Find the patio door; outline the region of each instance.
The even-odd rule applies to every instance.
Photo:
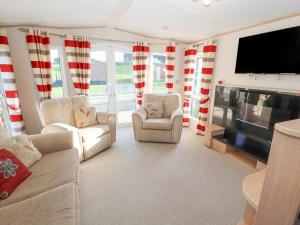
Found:
[[[91,104],[95,105],[98,111],[111,112],[116,114],[118,118],[118,126],[127,126],[131,124],[131,115],[135,108],[135,95],[134,80],[132,68],[132,54],[130,48],[115,46],[103,46],[99,45],[94,47],[91,51],[92,70],[91,73],[91,86],[89,91],[89,95]]]

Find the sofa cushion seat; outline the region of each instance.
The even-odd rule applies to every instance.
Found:
[[[71,183],[64,185],[42,193],[37,195],[33,197],[17,203],[9,205],[0,209],[1,224],[14,225],[79,225],[78,196],[78,192],[76,184]]]
[[[159,118],[157,119],[148,119],[144,121],[143,125],[143,129],[147,129],[162,130],[171,130],[172,126],[171,122],[169,118]]]
[[[109,126],[107,125],[97,124],[99,125],[95,125],[83,128],[80,128],[79,131],[82,137],[82,141],[85,143],[86,142],[90,142],[88,141],[96,139],[98,138],[109,132]]]
[[[10,197],[4,200],[0,201],[0,208],[9,204],[15,203],[32,197],[36,195],[65,184],[68,183],[77,183],[78,179],[78,155],[76,149],[69,149],[71,150],[66,150],[48,154],[46,154],[36,163],[29,169],[33,174],[21,184],[23,185],[18,186]]]

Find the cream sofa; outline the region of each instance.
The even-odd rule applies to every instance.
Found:
[[[153,119],[147,118],[147,113],[144,106],[134,112],[132,116],[133,124],[135,139],[139,141],[158,142],[175,143],[179,143],[181,138],[182,127],[183,113],[181,109],[181,105],[180,96],[177,94],[166,95],[152,94],[145,94],[143,97],[143,104],[152,102],[163,101],[163,118]]]
[[[72,132],[59,132],[61,133],[32,135],[30,139],[38,150],[43,154],[43,157],[31,167],[28,169],[33,173],[16,188],[12,195],[6,199],[0,201],[0,224],[7,225],[80,225],[79,201],[78,190],[78,176],[79,172],[78,167],[79,163],[77,151],[73,145],[73,136]]]
[[[74,138],[74,144],[78,151],[80,161],[86,160],[97,153],[111,146],[116,140],[116,118],[114,114],[102,112],[97,112],[97,120],[99,124],[83,128],[75,128],[75,121],[73,111],[74,108],[89,107],[89,101],[87,96],[76,96],[71,98],[65,98],[46,100],[41,103],[41,109],[43,116],[43,122],[42,120],[44,126],[41,133],[52,133],[64,131],[72,131]]]

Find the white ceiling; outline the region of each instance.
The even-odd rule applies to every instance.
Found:
[[[180,40],[186,42],[192,42],[207,37],[219,34],[240,28],[289,15],[300,12],[300,0],[224,0],[214,1],[210,7],[205,7],[200,0],[196,3],[191,0],[50,0],[0,0],[0,24],[4,25],[29,24],[47,26],[64,27],[91,27],[95,26],[121,29],[150,36]],[[162,26],[169,26],[167,30],[163,29]]]

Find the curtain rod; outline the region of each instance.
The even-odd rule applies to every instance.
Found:
[[[132,41],[126,41],[122,40],[110,39],[100,38],[88,37],[89,40],[96,40],[112,42],[126,43],[130,44],[134,44],[136,42]],[[69,35],[65,34],[61,34],[50,32],[40,32],[43,34],[47,33],[51,36],[59,37],[61,38],[65,38]],[[19,31],[27,33],[29,32],[29,28],[18,28]],[[157,42],[159,43],[147,43],[150,45],[166,45],[170,43],[161,43]],[[174,43],[177,45],[178,45],[178,43]]]

